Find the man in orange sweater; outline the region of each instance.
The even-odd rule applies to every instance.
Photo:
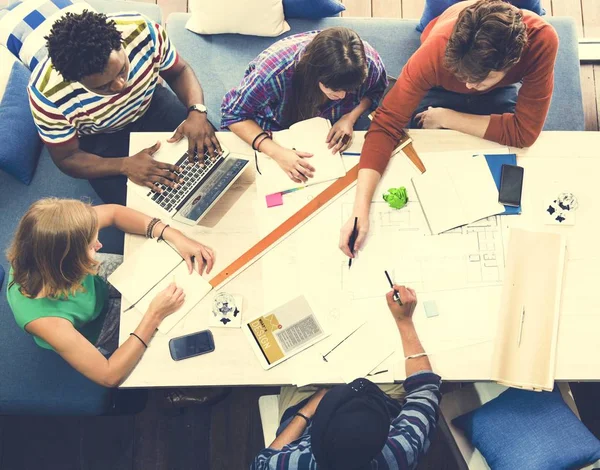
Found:
[[[452,129],[510,146],[527,147],[533,144],[542,130],[549,108],[553,89],[554,65],[558,48],[558,37],[553,27],[536,14],[526,10],[521,10],[501,0],[460,1],[430,23],[422,33],[421,46],[405,65],[396,83],[377,110],[363,146],[353,214],[340,232],[340,248],[347,256],[354,257],[348,245],[355,217],[358,217],[358,236],[354,246],[356,251],[362,246],[369,229],[369,210],[374,191],[394,149],[398,144],[402,129],[413,119],[413,123],[427,129]]]

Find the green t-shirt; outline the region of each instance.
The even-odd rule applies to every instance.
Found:
[[[7,298],[17,323],[24,331],[27,324],[37,319],[47,317],[56,317],[68,319],[78,331],[93,344],[97,342],[106,314],[106,308],[108,297],[108,286],[102,278],[96,275],[87,275],[82,284],[84,289],[63,300],[57,300],[45,298],[33,299],[24,296],[20,291],[20,286],[16,283],[11,285],[13,278],[13,273],[11,268],[9,275],[7,287]],[[40,338],[33,335],[34,339],[38,346],[48,349],[53,349],[49,344]]]

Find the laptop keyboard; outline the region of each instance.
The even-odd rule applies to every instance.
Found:
[[[178,208],[188,195],[197,188],[200,182],[208,177],[224,160],[223,154],[213,159],[206,153],[195,162],[188,162],[187,151],[175,164],[182,170],[177,174],[183,178],[184,182],[180,184],[178,188],[172,188],[160,183],[154,183],[154,186],[161,189],[162,193],[157,193],[153,191],[149,191],[147,195],[149,197],[160,206],[168,211]]]

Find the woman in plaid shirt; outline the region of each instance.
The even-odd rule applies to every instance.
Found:
[[[228,128],[256,149],[275,159],[289,177],[296,182],[303,182],[313,175],[314,169],[306,160],[311,154],[282,147],[269,138],[270,132],[284,129],[299,121],[319,116],[330,120],[333,125],[327,139],[333,153],[344,150],[350,143],[355,123],[365,112],[376,109],[388,83],[386,72],[378,53],[352,30],[342,27],[336,27],[293,35],[277,42],[263,52],[251,62],[240,85],[227,93],[222,104],[222,128]]]

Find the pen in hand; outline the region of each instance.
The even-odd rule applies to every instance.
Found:
[[[394,285],[387,271],[388,270],[384,271],[391,288],[393,289],[393,297],[394,301],[398,303],[401,307],[403,304],[401,300],[399,292],[395,289],[394,290]]]
[[[358,217],[355,217],[354,222],[353,230],[352,230],[349,241],[349,248],[351,253],[354,254],[354,248],[357,236],[358,235],[357,226]],[[349,258],[348,268],[349,267],[350,268],[352,264],[352,259],[354,258]]]

